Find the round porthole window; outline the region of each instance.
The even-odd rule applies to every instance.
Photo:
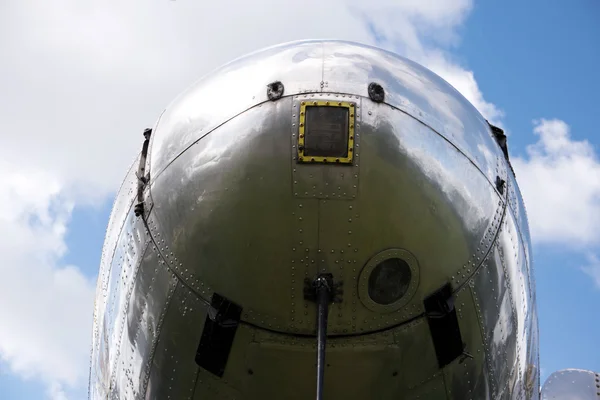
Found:
[[[415,258],[410,252],[400,249],[389,249],[378,254],[368,261],[360,275],[359,296],[364,305],[373,311],[384,312],[393,312],[407,304],[413,296],[418,286],[419,274],[418,266]]]
[[[407,291],[409,287],[411,279],[411,273],[410,266],[403,260],[399,258],[390,258],[378,263],[369,276],[368,291],[369,297],[378,304],[387,305],[391,304],[399,300]]]

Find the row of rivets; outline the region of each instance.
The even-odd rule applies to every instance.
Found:
[[[345,179],[343,171],[338,175],[330,175],[331,182],[322,182],[320,179],[311,181],[316,175],[311,173],[308,178],[295,168],[295,163],[297,159],[297,150],[296,146],[297,134],[296,136],[298,113],[296,111],[300,104],[296,99],[293,104],[292,123],[292,138],[291,155],[294,166],[293,171],[293,194],[297,197],[306,197],[332,199],[352,199],[356,198],[357,186],[357,182],[350,183]],[[355,150],[355,161],[353,170],[348,175],[353,174],[355,179],[359,178],[357,170],[359,154],[358,149],[360,146],[360,124],[357,122],[355,126],[354,142]],[[326,100],[341,96],[346,97],[346,95],[338,94],[327,94],[323,93],[318,95],[319,99]],[[359,99],[359,96],[352,96],[348,95],[348,99],[354,98]],[[354,106],[360,110],[360,105],[358,101]],[[359,119],[361,117],[357,111],[355,118]],[[314,94],[309,95],[314,97]],[[324,186],[319,184],[324,183]]]
[[[154,354],[155,354],[163,324],[170,303],[178,284],[178,280],[176,276],[173,272],[169,272],[170,284],[169,283],[170,288],[158,319],[156,326],[156,330],[152,336],[153,337],[148,359],[145,365],[144,371],[142,371],[143,384],[142,391],[142,398],[145,398],[145,393],[147,389],[150,376],[150,370],[153,362]]]
[[[125,300],[123,304],[122,316],[119,325],[119,331],[116,342],[117,346],[117,351],[112,368],[112,376],[110,382],[110,387],[113,388],[115,384],[117,366],[122,342],[122,338],[131,298],[139,270],[144,259],[146,253],[150,247],[150,241],[148,238],[145,247],[136,263],[134,270],[133,275],[126,292]]]
[[[477,248],[466,263],[461,266],[451,278],[454,282],[454,286],[461,286],[465,281],[466,283],[475,271],[480,268],[482,261],[481,261],[489,252],[492,246],[494,238],[496,238],[500,228],[500,224],[503,219],[505,208],[503,202],[499,201],[496,208],[494,217],[487,229]]]

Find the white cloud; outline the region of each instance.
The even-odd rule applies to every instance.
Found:
[[[579,268],[591,277],[595,285],[600,289],[600,261],[594,253],[600,244],[600,160],[593,146],[586,140],[579,141],[571,138],[570,127],[563,121],[556,119],[549,120],[541,119],[534,122],[534,133],[539,137],[536,143],[527,147],[527,158],[514,157],[512,161],[527,209],[533,242],[559,245],[576,252],[586,254],[587,264]]]
[[[65,392],[61,386],[57,383],[53,383],[49,386],[48,391],[48,393],[47,393],[50,400],[67,400],[68,398]]]
[[[66,250],[65,235],[73,205],[96,204],[117,189],[125,170],[142,144],[142,129],[152,124],[169,101],[199,77],[233,58],[269,45],[303,38],[338,38],[375,44],[375,38],[364,20],[365,16],[384,38],[383,45],[427,65],[456,87],[493,122],[502,114],[482,96],[472,73],[456,64],[441,47],[458,44],[458,29],[472,8],[471,0],[449,2],[380,0],[367,3],[352,0],[286,2],[262,0],[251,2],[207,2],[147,0],[90,2],[74,0],[4,2],[0,14],[0,88],[0,232],[3,260],[0,266],[0,304],[11,306],[0,307],[0,358],[6,360],[14,372],[22,376],[39,378],[48,384],[48,397],[63,400],[71,388],[86,384],[91,327],[94,280],[86,278],[77,267],[61,265],[60,259]]]
[[[441,51],[433,51],[428,53],[421,58],[421,62],[426,65],[433,71],[444,78],[468,99],[489,122],[504,129],[504,125],[501,119],[505,113],[495,105],[485,100],[475,79],[474,73],[459,66],[451,62],[449,56]]]
[[[372,29],[380,39],[385,46],[398,51],[409,58],[426,66],[446,80],[467,98],[479,111],[482,115],[492,123],[499,126],[503,126],[501,119],[504,113],[493,104],[485,100],[475,79],[473,72],[461,66],[453,60],[452,55],[442,47],[432,47],[431,42],[446,45],[456,45],[459,41],[458,29],[467,17],[472,8],[472,0],[461,0],[445,2],[415,0],[411,1],[399,2],[391,0],[369,5],[368,9],[363,10],[364,16],[370,23]]]
[[[591,144],[587,141],[578,141],[571,138],[569,125],[560,120],[543,120],[535,121],[534,133],[539,137],[538,142],[527,147],[527,158],[514,157],[512,162],[524,197],[534,242],[567,245],[575,249],[583,249],[600,243],[600,161]]]
[[[582,270],[591,277],[594,283],[599,290],[600,288],[600,259],[596,255],[589,253],[587,256],[587,264],[581,268]]]
[[[4,255],[0,267],[0,350],[0,356],[9,366],[12,371],[26,378],[38,378],[57,388],[62,383],[76,386],[87,374],[81,367],[87,362],[91,323],[90,307],[93,297],[94,283],[82,275],[77,268],[69,266],[57,268],[57,260],[65,253],[64,235],[72,205],[60,196],[60,183],[50,174],[22,165],[16,168],[1,162],[0,175],[0,253]]]

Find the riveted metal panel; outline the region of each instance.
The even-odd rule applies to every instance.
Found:
[[[356,208],[355,202],[349,201],[320,200],[319,205],[319,249],[320,253],[318,261],[320,272],[331,272],[335,282],[341,282],[343,291],[342,302],[332,305],[329,317],[329,327],[332,334],[344,334],[355,332],[361,325],[359,321],[360,311],[363,307],[358,298],[357,291],[358,277],[364,261],[357,257],[359,244],[354,240],[353,231],[359,217]]]
[[[149,380],[145,398],[155,399],[193,399],[199,368],[194,360],[195,353],[202,334],[202,330],[207,310],[207,303],[183,285],[178,285],[173,295],[167,312],[165,316],[163,325],[150,368]]]
[[[371,47],[331,41],[286,44],[240,59],[210,75],[175,101],[155,128],[147,164],[152,176],[151,189],[144,192],[145,217],[157,247],[146,251],[145,259],[154,253],[155,276],[141,264],[136,275],[134,260],[145,247],[122,248],[117,244],[125,218],[135,196],[135,162],[116,200],[127,206],[115,205],[109,226],[98,285],[90,383],[91,396],[111,394],[113,398],[162,397],[165,391],[175,390],[178,397],[189,398],[193,379],[193,398],[261,398],[261,378],[278,398],[298,396],[315,377],[314,304],[303,300],[304,279],[329,270],[343,285],[343,302],[330,305],[329,333],[337,336],[328,339],[329,371],[325,381],[335,397],[360,398],[536,398],[539,384],[538,333],[530,243],[525,210],[513,176],[486,123],[466,100],[436,75],[400,57]],[[194,327],[183,302],[172,316],[166,312],[170,298],[178,284],[183,292],[201,302],[217,290],[245,308],[222,379],[217,378],[200,368],[178,369],[183,356],[164,359],[201,333],[203,319]],[[298,165],[298,103],[304,100],[356,102],[355,156],[353,165]],[[367,307],[359,299],[358,281],[374,256],[389,249],[403,249],[413,254],[420,273],[414,297],[399,310]],[[436,368],[435,352],[423,316],[422,298],[449,281],[453,288],[458,320],[467,353],[440,370]],[[159,342],[161,327],[177,329],[178,316],[190,326],[185,337],[157,355],[157,348],[172,342]],[[265,85],[277,79],[284,85],[284,97],[268,102]],[[376,81],[386,93],[383,104],[368,98],[368,85]],[[170,379],[183,381],[169,388]],[[511,205],[503,225],[507,202]],[[133,218],[122,233],[126,237]]]
[[[520,344],[527,349],[526,363],[523,367],[527,368],[521,373],[525,378],[523,381],[527,398],[538,398],[538,389],[541,385],[540,380],[539,347],[539,330],[537,312],[536,308],[534,306],[528,315],[527,328],[527,340]]]
[[[294,197],[303,198],[332,199],[355,199],[357,195],[360,161],[361,115],[361,98],[341,93],[317,93],[294,96],[292,107],[293,108],[291,122],[292,132],[291,151],[292,155],[293,181],[292,190]],[[355,116],[354,137],[353,141],[354,147],[354,157],[350,165],[330,164],[332,165],[298,163],[298,150],[300,130],[300,111],[303,103],[309,104],[320,101],[325,102],[338,102],[356,105]]]
[[[276,80],[283,82],[285,95],[307,92],[329,91],[353,94],[368,98],[368,84],[374,81],[382,85],[386,94],[385,101],[414,116],[456,144],[493,180],[495,156],[502,153],[494,140],[487,122],[467,100],[457,94],[455,89],[434,73],[417,64],[398,55],[360,44],[337,41],[304,41],[284,44],[259,51],[234,61],[206,76],[175,100],[163,115],[155,131],[151,152],[153,173],[158,174],[172,160],[193,142],[236,115],[259,103],[267,101],[266,85]]]
[[[223,377],[219,378],[202,368],[199,368],[194,391],[194,400],[214,399],[234,399],[249,398],[244,392],[244,388],[247,384],[247,380],[252,378],[253,371],[252,366],[248,364],[246,350],[250,344],[255,341],[255,333],[257,329],[247,324],[241,323],[238,327],[232,346],[224,373]]]
[[[497,179],[493,181],[496,190],[501,197],[506,200],[508,197],[509,190],[506,190],[509,182],[508,173],[509,175],[509,167],[505,158],[504,155],[496,155],[495,175],[504,183],[502,185]]]
[[[495,230],[502,199],[483,174],[454,146],[426,126],[397,109],[365,99],[338,93],[311,93],[307,99],[336,99],[357,102],[356,157],[352,167],[337,165],[298,165],[294,159],[296,154],[298,107],[294,108],[302,98],[285,97],[249,110],[216,129],[178,157],[164,173],[153,181],[151,190],[156,214],[150,221],[163,236],[166,259],[175,271],[191,288],[206,297],[215,289],[253,313],[252,321],[262,326],[309,333],[315,325],[308,310],[305,319],[297,317],[299,286],[290,263],[290,254],[304,228],[293,213],[296,205],[282,190],[288,181],[292,197],[326,200],[318,205],[319,247],[328,257],[319,256],[318,249],[307,247],[311,262],[314,253],[319,270],[336,268],[330,252],[347,251],[348,240],[333,236],[328,230],[338,230],[340,213],[327,201],[344,200],[355,202],[356,221],[347,232],[360,247],[353,260],[362,267],[373,255],[387,248],[404,248],[413,253],[428,278],[420,282],[413,302],[394,314],[368,313],[359,319],[359,308],[344,304],[332,316],[332,323],[341,317],[339,331],[380,329],[412,318],[423,312],[421,302],[424,296],[454,277],[459,285],[472,274],[489,248]],[[344,272],[346,281],[355,279],[361,270]],[[354,298],[357,289],[350,287],[345,298]],[[268,292],[271,296],[255,296],[257,292]],[[351,314],[356,313],[355,328]],[[317,184],[310,184],[311,174]]]
[[[110,345],[107,336],[103,334],[103,331],[97,328],[96,322],[94,322],[94,328],[99,330],[98,337],[93,340],[92,361],[90,364],[90,376],[89,380],[90,384],[89,393],[90,399],[104,399],[110,391],[110,376],[111,372],[108,358]]]
[[[226,379],[220,379],[209,372],[201,368],[199,368],[197,373],[195,390],[193,400],[203,400],[207,399],[216,400],[235,400],[245,398],[240,396],[240,392],[230,385]]]
[[[101,389],[95,392],[94,396],[103,395],[99,392],[108,392],[110,385],[110,377],[114,372],[117,359],[123,320],[129,299],[129,292],[142,259],[150,240],[146,233],[143,223],[135,217],[131,205],[128,213],[123,216],[122,228],[118,234],[113,253],[112,263],[107,267],[107,277],[104,289],[97,294],[96,305],[98,310],[94,320],[94,336],[92,346],[92,362],[90,366],[90,381],[101,381]],[[106,295],[98,298],[101,293]]]
[[[483,260],[488,257],[499,234],[505,213],[507,208],[505,203],[499,198],[493,219],[490,222],[484,235],[481,239],[477,248],[471,255],[468,261],[463,264],[462,267],[457,269],[454,275],[451,276],[451,281],[454,287],[460,287],[464,286],[478,269],[481,268]]]
[[[341,348],[328,347],[326,364],[324,397],[329,398],[358,399],[373,398],[388,399],[392,393],[397,391],[393,365],[399,354],[399,347],[392,345],[367,344],[353,348],[351,352]],[[316,390],[314,375],[311,367],[315,361],[315,352],[313,348],[292,347],[273,343],[258,343],[249,345],[248,354],[249,365],[263,366],[267,368],[253,367],[254,371],[246,392],[249,398],[267,398],[304,399],[313,397]],[[293,360],[294,367],[290,368],[289,360]]]
[[[267,95],[267,84],[280,80],[284,87],[284,95],[298,94],[306,91],[315,93],[321,89],[320,83],[322,79],[322,43],[308,42],[302,44],[297,43],[280,45],[254,53],[227,64],[204,77],[177,98],[164,112],[155,131],[151,151],[153,177],[157,177],[170,162],[193,143],[227,121],[254,106],[269,101]]]
[[[532,307],[529,291],[528,273],[524,255],[523,248],[512,211],[510,209],[506,217],[501,234],[498,240],[498,249],[504,270],[507,283],[509,288],[514,310],[514,324],[517,328],[516,335],[516,347],[518,364],[514,372],[517,376],[516,381],[524,382],[528,366],[527,363],[527,344],[530,339],[529,337],[528,326],[531,316],[527,314]],[[519,391],[523,389],[517,385],[516,390]]]
[[[421,318],[396,328],[377,333],[357,336],[342,336],[330,337],[327,342],[327,363],[331,369],[347,364],[360,363],[360,358],[366,354],[370,361],[375,354],[368,355],[370,352],[385,348],[393,352],[393,358],[386,367],[374,369],[391,379],[387,388],[376,388],[377,392],[372,394],[378,398],[393,398],[414,389],[432,379],[439,371],[433,346],[426,321]],[[254,338],[255,343],[266,343],[268,348],[282,356],[273,366],[268,362],[250,362],[249,367],[255,373],[247,379],[253,379],[256,374],[256,365],[260,365],[264,374],[269,374],[270,369],[281,370],[280,363],[286,363],[288,372],[281,372],[291,376],[306,376],[305,380],[298,379],[290,388],[284,388],[292,392],[307,384],[314,384],[314,365],[316,346],[315,338],[297,337],[259,330],[256,330]],[[341,388],[344,384],[354,380],[356,375],[360,375],[360,371],[344,371],[343,368],[335,372],[340,379],[333,377],[326,377],[327,385],[335,386],[331,390],[333,398],[336,390],[348,390],[352,392],[365,390],[362,385],[373,388],[362,377],[352,384],[352,388]],[[254,350],[258,358],[260,348]],[[298,361],[292,355],[298,356],[302,361]],[[334,360],[329,356],[334,352]],[[420,367],[415,368],[416,361]],[[347,378],[341,378],[346,373]]]
[[[516,219],[517,225],[523,244],[526,258],[530,263],[532,254],[531,249],[531,238],[526,210],[521,193],[515,178],[514,174],[511,169],[507,174],[508,193],[509,203]],[[534,277],[532,272],[530,272],[530,278],[534,283]]]
[[[517,362],[517,329],[510,294],[510,290],[505,276],[499,249],[496,245],[489,259],[477,272],[474,278],[474,283],[471,287],[477,310],[485,348],[486,361],[488,365],[492,390],[492,397],[503,395],[509,395],[516,375],[515,369]]]
[[[374,255],[385,249],[394,248],[406,249],[414,255],[419,265],[421,278],[417,292],[409,304],[395,313],[369,315],[363,323],[366,329],[389,325],[409,319],[423,312],[422,299],[448,281],[452,281],[454,287],[458,287],[472,275],[487,253],[499,228],[503,207],[502,199],[481,172],[450,143],[417,120],[392,107],[363,100],[361,129],[359,194],[355,205],[351,231],[352,243],[359,243],[356,258],[363,266]]]
[[[389,399],[404,398],[407,393],[418,391],[425,385],[430,385],[440,373],[426,323],[422,318],[394,329],[366,335],[328,338],[327,346],[326,395],[333,398],[361,399],[368,398]],[[275,398],[309,398],[314,395],[315,375],[315,339],[310,337],[286,335],[255,328],[242,323],[238,329],[223,378],[219,379],[199,368],[194,398],[243,398],[252,399]]]
[[[455,294],[454,304],[456,309],[462,339],[465,346],[464,353],[443,369],[448,399],[466,400],[489,399],[492,393],[489,377],[490,371],[486,362],[485,351],[479,325],[477,312],[469,286],[465,286]]]
[[[326,90],[355,94],[368,99],[368,86],[372,81],[380,84],[385,92],[385,103],[391,105],[412,116],[431,128],[450,141],[458,148],[493,182],[496,176],[494,171],[497,156],[502,156],[502,152],[496,142],[486,121],[476,109],[450,85],[437,75],[420,65],[393,53],[376,48],[343,41],[324,41],[323,80]]]
[[[179,157],[152,185],[151,190],[155,205],[150,228],[156,230],[163,254],[170,266],[185,283],[204,298],[208,298],[213,290],[250,310],[266,314],[270,319],[265,324],[290,326],[291,262],[298,237],[296,230],[302,229],[295,214],[297,205],[290,195],[291,163],[289,155],[291,98],[283,98],[275,102],[252,109],[208,135]]]
[[[415,400],[418,399],[446,399],[446,388],[443,375],[440,373],[430,379],[419,386],[409,391],[406,395],[402,396],[403,399]]]
[[[292,245],[289,266],[291,287],[290,299],[289,331],[296,333],[311,334],[316,331],[316,308],[314,303],[305,299],[304,292],[305,279],[311,281],[318,275],[318,268],[322,255],[318,248],[319,232],[318,224],[319,208],[319,199],[298,198],[293,201],[294,206],[292,227],[291,233],[292,237]],[[251,309],[244,312],[244,319],[253,323],[260,321],[259,325],[279,330],[283,327],[277,321],[269,322],[269,316],[262,316]],[[266,317],[267,321],[266,326],[262,321]]]
[[[94,320],[93,351],[97,351],[100,344],[99,337],[101,326],[104,320],[104,314],[108,297],[108,281],[111,274],[111,267],[113,264],[115,251],[117,250],[117,243],[121,235],[121,232],[129,214],[136,195],[137,179],[135,175],[139,161],[139,154],[129,168],[115,198],[105,235],[105,240],[103,245],[98,276],[96,294],[94,313]]]
[[[325,397],[330,398],[359,399],[369,398],[386,399],[404,398],[404,394],[409,393],[430,382],[438,371],[436,358],[427,325],[422,318],[412,323],[378,333],[346,337],[341,336],[328,338],[327,349],[325,381]],[[313,397],[315,389],[315,360],[316,342],[314,338],[289,336],[260,330],[255,330],[254,341],[246,349],[248,370],[246,384],[243,394],[246,398],[281,398],[300,399]]]
[[[502,261],[506,279],[509,288],[514,310],[514,325],[517,326],[516,339],[517,364],[512,372],[516,376],[511,376],[511,380],[507,383],[507,387],[512,385],[512,398],[530,398],[536,395],[536,389],[539,385],[539,373],[537,339],[537,316],[535,312],[535,300],[532,290],[532,283],[529,278],[528,260],[525,254],[526,248],[523,243],[523,237],[518,230],[518,222],[511,207],[507,213],[504,225],[498,243],[499,253]]]
[[[132,205],[135,199],[138,180],[136,174],[140,156],[138,155],[130,166],[126,175],[116,195],[107,227],[101,257],[98,284],[104,293],[106,290],[108,277],[110,273],[110,267],[112,263],[120,234]]]
[[[427,322],[425,318],[421,318],[393,329],[394,341],[400,350],[400,358],[397,364],[397,370],[399,378],[399,390],[408,392],[428,383],[431,379],[440,374],[439,370],[434,346],[432,341]],[[418,368],[411,367],[411,365],[415,366],[418,363]]]
[[[111,389],[111,398],[123,398],[134,399],[143,398],[148,381],[148,374],[164,318],[171,298],[177,285],[177,280],[174,274],[167,268],[166,264],[160,257],[156,247],[152,246],[150,251],[146,252],[135,281],[127,310],[127,317],[121,340],[115,380],[114,385]]]
[[[109,355],[109,361],[112,373],[114,374],[122,332],[130,299],[130,293],[144,256],[151,241],[142,222],[133,214],[133,207],[129,213],[118,241],[108,282],[108,291],[109,295],[107,300],[104,323],[104,334],[107,335],[107,339],[112,345]]]

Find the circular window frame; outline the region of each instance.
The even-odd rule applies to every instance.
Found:
[[[374,312],[387,313],[393,312],[399,310],[411,301],[415,294],[419,285],[419,267],[415,256],[407,250],[401,249],[387,249],[375,255],[365,264],[359,276],[358,289],[359,298],[365,307]],[[384,260],[398,258],[404,260],[410,268],[411,274],[411,280],[408,288],[404,295],[394,302],[386,305],[380,304],[371,299],[368,292],[369,279],[373,270]]]

